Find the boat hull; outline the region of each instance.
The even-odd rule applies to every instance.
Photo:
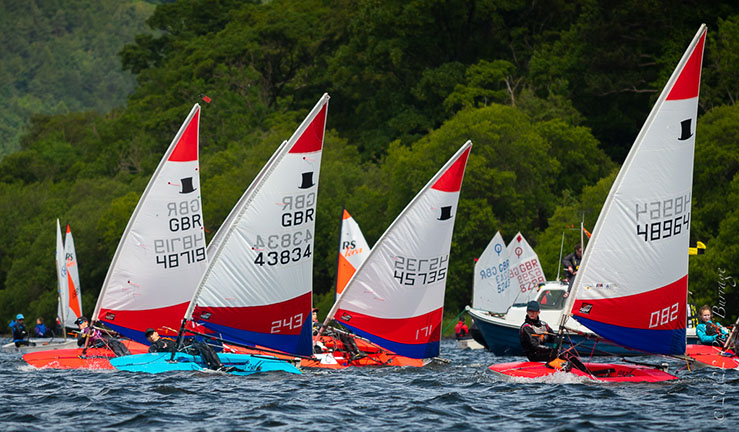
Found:
[[[77,347],[76,339],[58,339],[40,338],[38,339],[30,339],[32,345],[16,347],[13,342],[3,345],[1,351],[8,353],[26,353],[50,350],[59,349],[71,349]]]
[[[469,338],[457,339],[457,347],[462,350],[467,349],[473,350],[486,348],[482,344],[478,343],[474,338],[470,337]]]
[[[658,382],[676,380],[677,377],[661,370],[644,366],[606,363],[585,363],[586,367],[595,374],[591,375],[574,368],[569,372],[565,372],[552,368],[541,362],[511,362],[507,363],[492,364],[489,368],[492,372],[504,377],[512,378],[539,379],[548,377],[556,373],[566,373],[576,377],[581,377],[600,382]]]
[[[172,357],[172,353],[149,353],[126,356],[110,359],[110,364],[116,369],[129,372],[140,372],[153,374],[180,371],[210,371],[208,367],[199,355],[194,355],[178,352]],[[262,372],[284,372],[300,374],[300,370],[289,361],[270,356],[228,353],[218,353],[219,359],[225,368],[229,368],[226,373],[237,375],[249,375]]]
[[[354,354],[351,349],[345,346],[342,340],[333,336],[322,335],[313,343],[323,348],[323,352],[314,354],[311,358],[300,358],[300,367],[305,368],[342,369],[350,367],[381,366],[422,367],[429,363],[429,360],[404,357],[383,349],[361,338],[354,338],[359,354]],[[224,349],[234,353],[251,354],[255,355],[267,353],[282,359],[292,360],[295,356],[262,350],[258,347],[252,348],[224,345]]]
[[[487,349],[498,356],[524,356],[520,341],[519,331],[521,323],[517,324],[508,322],[504,319],[493,317],[474,309],[468,309],[468,312],[485,342]],[[567,333],[563,343],[566,348],[576,344],[576,349],[579,354],[585,356],[634,356],[645,355],[645,353],[601,341],[578,334]],[[688,343],[695,340],[694,331],[688,333]]]
[[[695,360],[700,366],[724,369],[735,369],[739,370],[739,356],[738,356],[730,350],[723,354],[720,348],[708,345],[689,344],[686,348],[686,355]]]
[[[45,369],[114,369],[110,363],[110,359],[116,356],[110,349],[104,348],[89,348],[83,355],[83,348],[75,348],[73,349],[54,349],[50,350],[33,352],[23,355],[23,360],[33,367]],[[128,340],[122,341],[132,354],[144,353],[148,351],[148,346],[132,341]]]

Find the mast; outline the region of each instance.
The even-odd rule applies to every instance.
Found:
[[[56,256],[55,260],[57,272],[58,288],[58,313],[62,328],[65,342],[66,340],[66,330],[63,291],[65,289],[63,285],[64,281],[61,270],[61,262],[64,249],[59,220],[58,217],[56,223],[57,233]]]

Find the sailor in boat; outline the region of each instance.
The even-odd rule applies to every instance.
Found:
[[[46,338],[50,336],[50,329],[49,329],[45,326],[44,321],[42,317],[38,317],[36,321],[36,325],[34,329],[34,336],[38,338]]]
[[[168,352],[174,352],[176,342],[169,338],[161,338],[157,331],[151,328],[146,330],[145,335],[146,338],[151,344],[148,350],[149,353]]]
[[[17,314],[16,319],[10,322],[9,327],[11,328],[12,332],[13,341],[16,347],[24,346],[35,345],[30,342],[28,338],[29,336],[25,326],[24,317],[22,314]]]
[[[590,373],[575,355],[572,355],[568,352],[564,352],[558,355],[558,349],[545,345],[554,343],[556,339],[555,334],[546,322],[539,319],[540,311],[540,306],[537,301],[533,300],[527,303],[527,315],[524,322],[520,328],[520,342],[525,355],[530,361],[535,362],[543,361],[548,362],[547,366],[568,371],[573,367],[581,370],[587,373]]]
[[[699,309],[699,316],[701,321],[696,328],[696,334],[702,344],[724,347],[731,332],[728,329],[717,322],[712,321],[712,309],[707,305],[705,305]],[[737,342],[733,348],[735,353],[737,352]]]
[[[562,265],[564,269],[564,281],[568,283],[569,285],[567,293],[565,293],[564,297],[568,296],[573,284],[575,276],[577,273],[582,257],[582,248],[580,244],[575,245],[573,253],[567,255],[562,261]]]
[[[124,344],[117,340],[111,337],[104,336],[100,330],[90,327],[88,319],[82,315],[74,322],[79,328],[79,333],[77,343],[79,347],[108,348],[117,356],[130,355],[130,352]]]
[[[458,322],[455,327],[455,335],[457,340],[464,339],[469,337],[469,329],[465,322],[464,318],[460,317]]]
[[[190,337],[184,341],[185,345],[181,351],[194,356],[200,356],[209,369],[228,372],[235,370],[235,367],[225,367],[221,362],[217,354],[213,348],[204,341],[193,341]],[[151,344],[148,351],[150,353],[171,353],[176,351],[176,341],[168,338],[162,338],[154,328],[148,328],[145,332],[145,337]]]

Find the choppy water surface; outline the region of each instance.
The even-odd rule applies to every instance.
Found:
[[[23,362],[18,355],[0,354],[0,387],[4,408],[0,410],[1,430],[223,430],[293,430],[310,431],[383,430],[406,431],[453,430],[473,431],[542,429],[547,430],[736,430],[739,417],[739,371],[702,370],[691,373],[680,373],[681,381],[665,384],[600,384],[555,378],[554,382],[526,383],[504,381],[487,370],[487,366],[496,362],[521,360],[515,357],[500,358],[483,351],[459,351],[454,341],[443,341],[442,354],[451,363],[420,368],[352,368],[345,370],[305,370],[303,375],[279,374],[260,374],[244,377],[215,374],[178,373],[158,375],[135,374],[113,371],[86,371],[36,370]]]

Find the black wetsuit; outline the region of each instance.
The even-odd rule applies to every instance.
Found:
[[[552,331],[548,324],[538,319],[533,321],[527,316],[524,323],[520,328],[520,342],[524,352],[529,361],[548,361],[554,359],[557,353],[555,349],[543,344],[554,343],[555,339]]]
[[[562,261],[564,271],[564,275],[569,284],[568,292],[571,290],[573,282],[574,282],[575,274],[569,271],[570,266],[575,272],[578,271],[582,258],[576,256],[578,255],[574,252],[565,257]]]
[[[148,351],[149,353],[172,352],[174,351],[176,342],[170,339],[161,338],[151,344]]]
[[[13,338],[13,341],[16,347],[24,346],[28,346],[30,343],[28,339],[28,333],[23,323],[16,322],[15,327],[14,325],[12,334]]]

